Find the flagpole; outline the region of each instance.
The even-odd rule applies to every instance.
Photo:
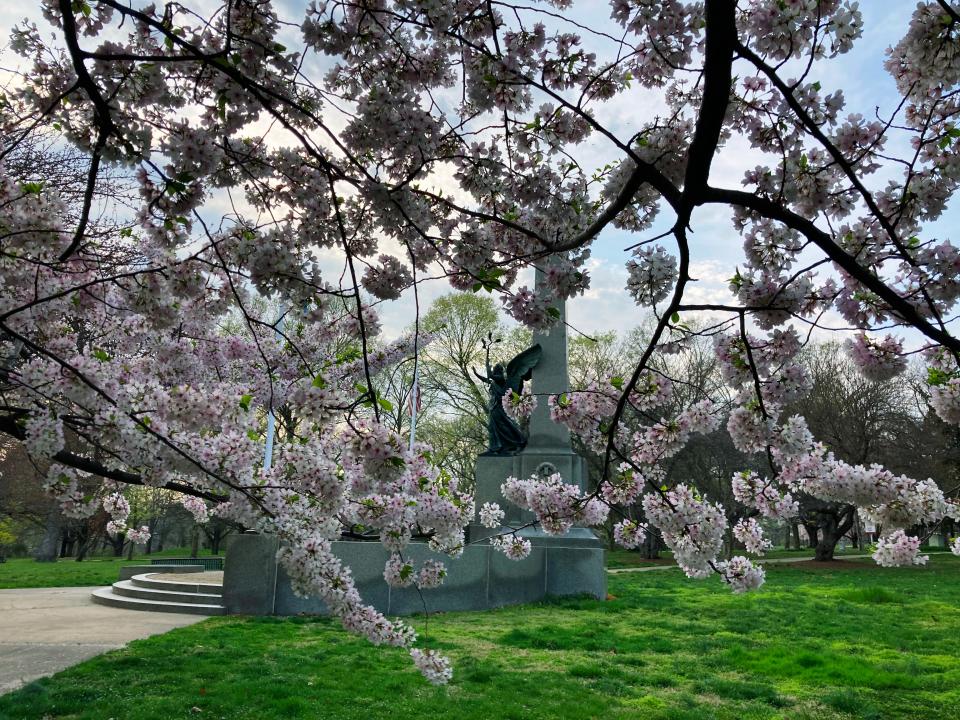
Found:
[[[419,363],[415,357],[414,366],[414,375],[412,391],[410,403],[411,407],[411,428],[409,446],[410,453],[414,447],[417,418],[418,414],[419,396],[418,376],[419,372]]]
[[[276,422],[271,401],[271,405],[268,411],[267,420],[266,441],[264,454],[263,467],[265,471],[270,469],[272,465],[272,459]],[[280,313],[276,324],[275,333],[275,337],[279,343],[282,339],[282,329],[286,310],[281,304]]]

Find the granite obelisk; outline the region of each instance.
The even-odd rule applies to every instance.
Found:
[[[514,455],[479,457],[476,466],[476,484],[475,497],[478,510],[484,502],[496,502],[506,511],[505,524],[514,527],[531,524],[535,518],[532,513],[506,501],[500,490],[501,484],[510,476],[525,478],[535,475],[546,476],[559,472],[563,482],[585,488],[588,479],[586,461],[573,451],[569,429],[550,418],[549,397],[569,392],[568,351],[565,301],[561,300],[552,304],[559,313],[558,321],[546,332],[534,332],[533,342],[542,346],[542,357],[532,373],[532,392],[537,398],[537,405],[530,419],[528,443],[522,451]],[[530,540],[534,547],[534,556],[523,562],[543,562],[547,596],[586,594],[601,598],[606,597],[606,577],[603,546],[596,534],[588,528],[574,527],[564,536],[550,536],[536,526],[522,528],[518,533]],[[470,528],[471,541],[505,531],[485,529],[476,522]],[[543,270],[536,271],[536,291],[547,292]]]

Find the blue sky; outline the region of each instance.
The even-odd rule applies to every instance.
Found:
[[[847,101],[844,113],[859,112],[869,117],[879,108],[881,116],[895,107],[898,98],[893,81],[883,68],[884,50],[898,41],[907,27],[915,3],[898,0],[871,0],[860,3],[864,18],[864,34],[851,53],[820,64],[817,73],[825,94],[842,87]],[[645,311],[635,306],[624,290],[626,275],[624,264],[630,255],[623,248],[668,229],[673,219],[666,212],[650,232],[636,235],[609,228],[595,242],[591,263],[592,285],[587,294],[568,303],[569,323],[588,334],[633,326],[643,321]],[[729,301],[726,282],[742,259],[741,241],[730,222],[727,208],[713,207],[698,211],[693,220],[692,250],[694,259],[691,273],[700,280],[691,287],[689,301]],[[625,139],[661,105],[656,93],[637,88],[596,109],[597,117]],[[743,171],[763,162],[763,157],[740,142],[733,142],[715,161],[710,181],[715,185],[740,188]],[[386,334],[394,336],[414,320],[412,292],[408,292],[400,301],[381,305]],[[574,19],[596,30],[612,29],[607,2],[590,0],[576,4]],[[0,35],[6,37],[15,22],[27,15],[44,27],[35,4],[15,3],[5,0],[0,3]],[[576,150],[577,156],[598,167],[618,157],[605,138],[594,136]],[[957,213],[952,207],[943,219],[927,228],[926,236],[947,236],[948,229],[956,225]],[[451,290],[445,281],[433,281],[421,286],[421,307],[426,306],[431,299]],[[288,10],[291,20],[300,16],[307,1],[281,0],[276,7]],[[8,68],[14,61],[5,53],[1,65]],[[331,259],[327,270],[339,274]],[[212,0],[204,0],[199,5],[212,5]],[[878,175],[873,184],[882,184]]]

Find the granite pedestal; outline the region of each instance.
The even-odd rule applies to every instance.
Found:
[[[351,568],[355,582],[364,600],[388,615],[397,615],[486,609],[541,600],[547,597],[587,595],[600,599],[606,598],[606,576],[602,546],[590,531],[578,527],[564,537],[552,537],[534,529],[521,530],[518,534],[530,540],[533,547],[530,557],[520,561],[511,561],[485,541],[467,547],[460,558],[451,559],[430,551],[425,543],[411,543],[403,554],[417,565],[430,558],[445,562],[448,573],[441,587],[420,593],[414,588],[391,588],[383,579],[383,570],[389,554],[379,542],[341,541],[334,543],[334,553]],[[300,598],[293,593],[289,578],[275,560],[278,543],[274,536],[246,534],[234,538],[229,547],[224,576],[223,601],[228,613],[258,615],[327,614],[327,607],[317,598]]]

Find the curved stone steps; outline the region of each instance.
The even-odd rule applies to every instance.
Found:
[[[92,592],[92,600],[99,604],[126,609],[201,615],[222,615],[226,612],[222,602],[222,586],[205,583],[189,583],[160,580],[145,573],[134,576],[128,580],[121,580],[109,587],[99,588]]]
[[[154,587],[144,587],[129,580],[116,582],[112,586],[113,592],[118,595],[142,599],[148,599],[183,603],[217,605],[222,602],[222,595],[204,592],[189,592],[178,589],[158,589]]]
[[[195,593],[222,596],[222,585],[206,583],[193,583],[178,581],[163,580],[149,573],[134,576],[129,580],[138,587],[166,591],[189,593]]]

